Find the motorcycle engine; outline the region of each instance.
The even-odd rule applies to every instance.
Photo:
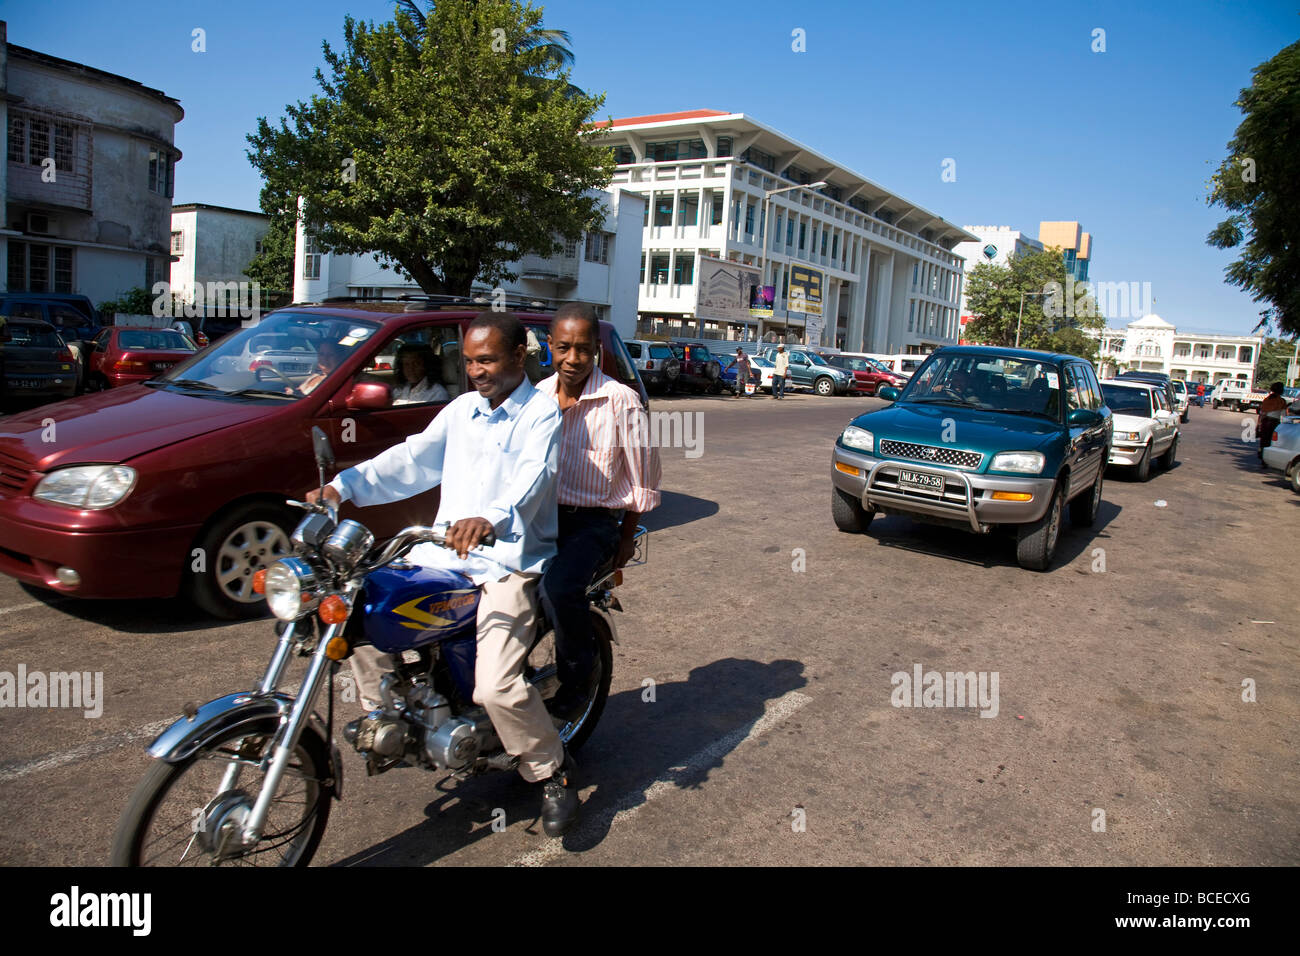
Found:
[[[430,687],[421,687],[411,694],[408,700],[411,715],[423,731],[424,756],[438,768],[453,770],[460,769],[475,761],[480,748],[479,733],[474,723],[461,717],[453,717],[448,700]]]

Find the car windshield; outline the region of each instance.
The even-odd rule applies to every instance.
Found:
[[[330,378],[343,363],[359,349],[366,348],[379,327],[375,322],[347,317],[279,311],[269,314],[253,327],[241,329],[221,340],[217,345],[174,367],[154,381],[180,389],[197,389],[209,395],[217,392],[258,398],[299,399]]]
[[[910,381],[900,396],[899,401],[965,407],[1059,420],[1061,382],[1059,367],[1053,363],[1036,359],[1030,360],[1009,356],[995,356],[956,353],[948,355],[935,354]]]
[[[828,366],[830,364],[818,354],[809,352],[805,353],[812,365]]]
[[[1148,418],[1152,417],[1151,392],[1147,389],[1102,383],[1102,390],[1104,401],[1113,414],[1122,414]]]
[[[118,346],[126,350],[174,350],[197,351],[197,346],[189,337],[178,331],[172,330],[123,330],[118,333]]]
[[[5,344],[16,347],[31,347],[54,348],[62,347],[63,342],[52,326],[13,322],[8,325]]]

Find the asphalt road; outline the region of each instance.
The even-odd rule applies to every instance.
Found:
[[[1066,532],[1051,572],[1019,570],[1012,541],[880,517],[863,536],[838,533],[830,520],[830,446],[849,418],[879,401],[801,395],[786,400],[707,398],[655,399],[654,411],[699,414],[703,441],[696,449],[663,449],[665,504],[651,516],[650,563],[626,573],[613,693],[598,730],[579,756],[584,805],[580,826],[561,842],[541,835],[536,788],[497,773],[461,783],[407,768],[367,780],[358,756],[345,750],[344,802],[335,806],[316,864],[875,864],[1294,865],[1300,861],[1300,782],[1297,778],[1297,593],[1293,571],[1300,498],[1253,466],[1253,449],[1241,442],[1241,414],[1193,408],[1175,468],[1143,485],[1109,471],[1096,529]],[[0,670],[103,672],[103,715],[51,709],[0,709],[0,863],[99,865],[105,861],[118,815],[147,764],[146,743],[182,706],[253,685],[274,644],[270,623],[216,624],[177,602],[58,602],[5,578],[0,581]],[[997,673],[997,707],[896,707],[893,675],[922,671]],[[1256,702],[1243,702],[1243,681],[1253,681]]]

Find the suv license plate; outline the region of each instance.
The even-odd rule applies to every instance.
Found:
[[[16,388],[31,388],[33,389],[41,387],[44,383],[40,380],[30,379],[18,379],[12,381],[11,384]]]
[[[898,484],[900,489],[915,490],[935,494],[942,494],[944,489],[944,480],[942,476],[918,473],[900,469]]]

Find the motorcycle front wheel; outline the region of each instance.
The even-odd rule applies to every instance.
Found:
[[[283,777],[257,844],[246,848],[239,845],[238,832],[259,795],[262,772],[257,766],[273,739],[274,725],[250,733],[249,728],[238,728],[204,743],[193,755],[174,764],[156,760],[137,787],[120,820],[111,855],[111,866],[306,866],[317,849],[327,823],[332,791],[326,786],[331,773],[328,746],[314,730],[304,730]],[[237,786],[220,793],[221,782],[232,762],[244,764]]]

